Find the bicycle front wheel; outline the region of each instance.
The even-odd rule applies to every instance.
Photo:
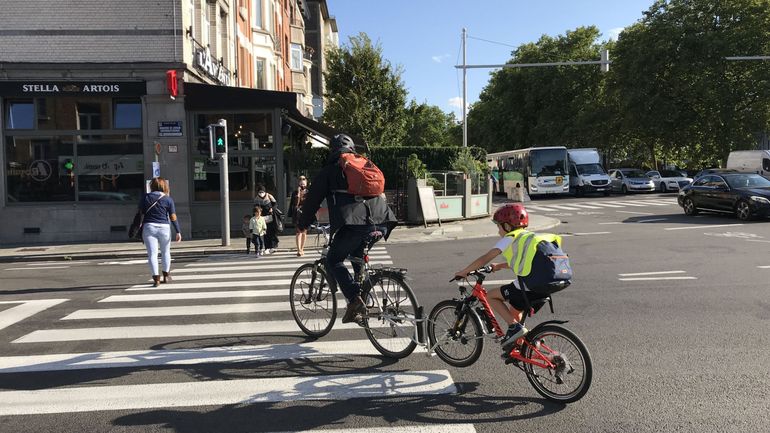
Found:
[[[560,326],[554,325],[544,325],[530,333],[526,338],[532,346],[526,344],[521,353],[525,358],[542,363],[546,357],[556,368],[544,368],[528,363],[524,364],[525,373],[530,383],[540,395],[551,401],[566,403],[570,403],[578,400],[586,394],[590,386],[592,378],[592,364],[589,352],[582,341],[572,332]]]
[[[302,331],[310,337],[319,338],[327,334],[332,329],[337,313],[337,306],[336,291],[332,281],[330,282],[323,267],[311,262],[299,267],[292,278],[289,294],[292,314],[296,322]]]
[[[430,345],[442,360],[455,367],[466,367],[476,362],[482,353],[483,347],[483,333],[481,323],[476,315],[464,310],[461,302],[454,300],[446,300],[437,304],[430,313],[428,320],[428,334]]]
[[[413,352],[416,346],[416,311],[418,304],[412,290],[400,274],[392,273],[377,273],[370,278],[371,288],[363,292],[362,296],[367,307],[367,316],[365,320],[365,328],[367,336],[376,349],[385,356],[397,359],[404,358]]]

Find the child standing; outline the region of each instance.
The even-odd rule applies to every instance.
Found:
[[[251,216],[247,214],[243,216],[242,221],[242,231],[246,240],[246,254],[249,254],[252,241],[252,237],[250,228],[250,224]],[[256,249],[256,244],[255,247]]]
[[[267,230],[267,226],[265,219],[262,215],[262,209],[259,207],[255,207],[253,215],[249,223],[249,228],[252,235],[252,240],[255,246],[255,254],[259,257],[264,253],[265,247],[265,243],[264,236]]]

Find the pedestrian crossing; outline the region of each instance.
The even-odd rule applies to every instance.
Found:
[[[677,205],[677,200],[674,198],[655,198],[653,199],[599,200],[579,203],[571,201],[563,202],[565,203],[546,200],[531,201],[526,204],[526,207],[529,212],[540,213],[547,213],[568,211],[577,212],[589,210],[593,211],[610,212],[614,211],[621,212],[622,209],[637,209],[647,207],[653,208]]]
[[[345,302],[341,293],[337,293],[341,311],[331,333],[317,341],[305,338],[290,314],[289,287],[295,269],[320,257],[318,252],[309,252],[303,258],[287,252],[258,258],[241,254],[228,257],[205,258],[194,263],[180,264],[171,271],[175,281],[153,288],[150,281],[125,286],[120,292],[111,292],[73,307],[72,300],[61,299],[29,304],[17,321],[45,308],[49,317],[54,309],[58,316],[3,343],[13,347],[8,356],[0,356],[0,379],[16,374],[75,375],[86,370],[107,379],[94,381],[52,380],[35,387],[0,385],[0,416],[151,410],[166,408],[197,408],[232,405],[244,406],[275,402],[290,405],[305,401],[341,401],[356,399],[384,399],[401,397],[453,395],[459,392],[449,371],[423,361],[408,369],[409,357],[390,366],[374,360],[382,358],[357,324],[340,322]],[[332,369],[303,372],[291,369],[273,375],[219,378],[217,372],[233,366],[257,369],[268,364],[271,370],[301,359],[308,362],[337,361],[340,365]],[[446,425],[427,424],[410,426],[372,425],[367,431],[383,432],[440,431],[476,432],[471,424]],[[394,264],[391,256],[383,246],[374,247],[369,258],[373,266]],[[211,377],[176,374],[190,368],[215,370]],[[425,349],[418,346],[413,357],[425,357]],[[381,417],[373,417],[371,423],[383,422]],[[286,431],[292,430],[291,420],[287,420]]]

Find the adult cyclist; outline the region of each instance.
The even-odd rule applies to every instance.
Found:
[[[340,155],[347,153],[355,153],[355,144],[352,138],[345,134],[338,134],[333,137],[330,143],[330,154],[325,165],[313,179],[305,199],[297,226],[301,230],[307,229],[313,220],[324,199],[326,199],[333,239],[326,257],[326,266],[348,301],[346,312],[342,319],[343,323],[360,322],[367,310],[361,296],[361,287],[359,282],[353,278],[343,262],[348,256],[362,258],[366,244],[370,240],[373,233],[380,232],[385,239],[397,224],[395,216],[387,204],[384,194],[367,198],[353,195],[347,192],[348,184],[339,163]],[[361,264],[352,263],[357,276],[361,271]]]

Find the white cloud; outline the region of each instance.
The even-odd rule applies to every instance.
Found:
[[[450,98],[448,102],[450,107],[456,108],[460,110],[462,109],[462,97],[458,96],[456,97]]]
[[[619,35],[624,29],[624,27],[617,27],[611,29],[607,31],[607,36],[608,36],[610,40],[614,40],[616,41],[618,39]]]
[[[447,54],[442,54],[444,55],[431,56],[432,60],[437,63],[442,63],[444,60],[449,58],[449,55]]]

